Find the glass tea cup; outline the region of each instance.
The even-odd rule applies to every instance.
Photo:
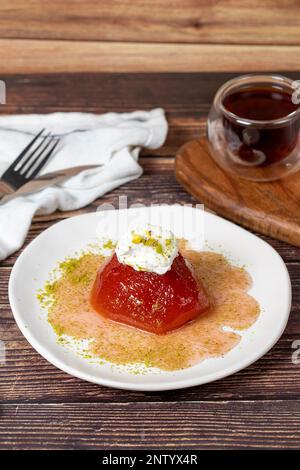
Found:
[[[279,179],[291,174],[300,168],[300,109],[295,90],[294,82],[286,77],[271,75],[245,75],[226,82],[216,93],[208,118],[207,133],[211,154],[217,163],[227,171],[244,178],[256,181],[269,181]]]

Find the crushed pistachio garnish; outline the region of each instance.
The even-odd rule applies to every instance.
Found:
[[[127,231],[119,240],[116,247],[116,254],[120,263],[128,265],[138,271],[146,271],[158,274],[165,274],[171,267],[174,260],[178,253],[177,240],[171,231],[157,226],[143,226]]]
[[[158,254],[162,254],[163,256],[167,256],[167,252],[164,253],[162,243],[160,242],[156,239],[151,237],[151,231],[147,231],[148,237],[143,237],[142,235],[136,234],[133,230],[132,232],[132,243],[137,244],[143,244],[144,246],[153,247],[156,251]],[[168,246],[170,246],[170,243],[168,243]]]
[[[108,240],[103,244],[103,248],[109,250],[114,250],[116,246],[116,242],[114,242],[110,239]]]

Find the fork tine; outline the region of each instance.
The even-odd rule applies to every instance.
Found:
[[[8,168],[8,170],[13,169],[15,169],[16,166],[22,159],[27,152],[33,145],[42,134],[43,133],[45,129],[43,128],[29,143],[22,151],[19,155],[14,161],[12,165]]]
[[[29,158],[29,165],[25,166],[25,171],[22,172],[23,176],[30,179],[34,169],[40,158],[49,147],[54,140],[54,137],[49,133],[44,140],[44,143],[46,140],[46,142],[37,154],[36,156],[34,151],[33,153],[34,157],[34,158],[31,162]]]
[[[37,159],[36,157],[27,169],[26,168],[26,167],[30,162],[31,159],[43,145],[51,135],[50,131],[49,133],[44,136],[41,141],[36,148],[23,159],[20,166],[17,171],[20,173],[23,173],[23,170],[26,169],[24,173],[28,173],[27,172],[37,160],[38,158],[41,154],[41,152],[39,153]],[[41,151],[45,150],[47,147],[50,141],[43,147],[45,148]]]
[[[35,178],[40,171],[45,165],[53,153],[60,141],[60,139],[57,139],[56,141],[49,150],[38,165],[30,175],[30,179],[31,179]],[[43,149],[39,156],[46,150],[44,149]],[[49,144],[54,141],[52,139],[49,143]],[[50,145],[47,145],[47,149],[49,146]]]

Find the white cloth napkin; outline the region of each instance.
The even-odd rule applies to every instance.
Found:
[[[49,214],[57,210],[65,211],[79,209],[116,187],[134,179],[142,175],[142,169],[138,163],[139,147],[158,148],[164,143],[168,128],[163,109],[155,109],[149,112],[141,111],[120,114],[114,113],[99,115],[84,113],[56,113],[45,115],[20,115],[0,117],[0,176],[23,149],[42,128],[62,138],[57,150],[41,174],[81,165],[103,165],[96,168],[86,170],[62,183],[9,201],[0,205],[0,260],[4,259],[22,246],[34,214]]]

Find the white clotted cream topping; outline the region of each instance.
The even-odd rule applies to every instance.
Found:
[[[146,271],[159,274],[163,274],[170,270],[174,259],[178,253],[177,241],[173,233],[160,227],[148,225],[142,227],[138,227],[130,230],[121,237],[118,242],[116,248],[116,254],[119,262],[130,266],[138,271]]]

